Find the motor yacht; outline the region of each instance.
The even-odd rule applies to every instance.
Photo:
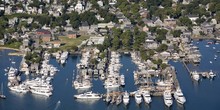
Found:
[[[137,91],[135,94],[135,102],[139,105],[142,101],[142,99],[141,94]]]
[[[177,88],[175,92],[174,93],[174,97],[178,103],[183,104],[187,101],[186,100],[180,88]]]
[[[150,92],[148,91],[144,91],[142,94],[143,98],[146,104],[147,102],[147,104],[151,103],[152,99],[151,100]]]
[[[100,99],[102,96],[101,95],[96,93],[92,93],[92,91],[89,91],[91,92],[87,92],[82,94],[76,95],[74,95],[75,98],[80,99]]]
[[[170,90],[165,90],[163,94],[164,102],[166,106],[170,107],[173,103],[171,92]]]
[[[126,91],[123,95],[123,102],[126,106],[129,102],[129,93]]]

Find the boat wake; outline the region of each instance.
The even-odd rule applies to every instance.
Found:
[[[56,106],[54,110],[59,110],[59,109],[61,102],[62,101],[58,101],[56,104]]]

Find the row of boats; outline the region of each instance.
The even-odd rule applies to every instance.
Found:
[[[202,76],[204,77],[208,77],[207,76],[211,78],[212,79],[217,75],[211,70],[208,72],[202,72]],[[191,74],[192,78],[196,81],[199,81],[200,77],[199,73],[196,71],[192,71]]]
[[[54,53],[54,57],[55,55],[56,60],[60,62],[60,64],[65,64],[68,57],[69,52],[67,51],[63,51],[65,52],[60,52]]]
[[[74,82],[73,80],[73,87],[78,90],[79,89],[90,89],[92,87],[91,78],[89,74],[88,73],[87,67],[88,67],[90,55],[90,51],[85,51],[87,52],[83,53],[80,61],[76,66],[77,66],[77,74],[75,80],[73,77]]]
[[[128,105],[130,100],[130,95],[126,90],[123,94],[120,93],[116,95],[117,94],[110,93],[106,94],[106,96],[104,100],[107,103],[115,104],[118,105],[123,102],[124,105]],[[145,103],[150,104],[152,102],[151,95],[149,91],[136,91],[135,93],[134,91],[134,96],[136,104],[140,104],[144,101]],[[73,96],[77,99],[97,100],[102,98],[102,95],[97,93],[93,93],[92,91],[81,94],[75,95]],[[165,105],[169,107],[172,106],[173,103],[172,94],[170,90],[165,90],[163,93],[163,97]],[[177,88],[175,92],[174,93],[174,97],[179,104],[183,104],[187,101],[186,100],[180,88]]]
[[[119,58],[120,54],[117,54],[119,53],[113,51],[112,53],[111,51],[111,57],[108,67],[108,72],[107,77],[104,82],[104,86],[106,89],[110,89],[117,88],[121,86],[125,86],[125,79],[124,75],[120,75],[119,72],[120,69],[122,65],[121,66]]]

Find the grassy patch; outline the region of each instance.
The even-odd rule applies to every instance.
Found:
[[[13,48],[15,49],[19,49],[22,44],[21,42],[15,42],[8,44],[4,45],[4,47]]]
[[[63,50],[72,49],[72,47],[75,47],[81,44],[82,42],[83,41],[89,39],[89,36],[81,36],[77,38],[74,39],[66,37],[67,36],[61,36],[63,37],[59,37],[59,40],[66,45],[61,46],[61,48],[59,48]]]

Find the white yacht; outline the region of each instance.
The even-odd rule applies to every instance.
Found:
[[[145,91],[142,93],[145,103],[149,104],[150,102],[151,104],[152,98],[151,100],[150,92],[149,91]]]
[[[75,98],[80,99],[100,99],[101,97],[101,95],[96,93],[92,93],[92,91],[89,91],[91,92],[87,92],[82,94],[76,95],[74,95]]]
[[[21,84],[21,85],[10,87],[8,88],[12,91],[14,91],[20,93],[27,93],[29,91],[25,85]]]
[[[92,87],[92,85],[90,81],[89,80],[85,80],[81,83],[77,81],[74,81],[74,85],[75,89],[88,89]]]
[[[197,81],[201,78],[200,77],[197,71],[194,71],[190,74],[192,74],[192,78]]]
[[[126,106],[129,102],[129,93],[126,91],[123,96],[123,102]]]
[[[174,97],[178,103],[183,104],[187,101],[186,100],[180,88],[177,88],[175,92],[174,93]]]
[[[170,90],[165,90],[163,94],[164,102],[166,106],[170,107],[173,103],[171,92]]]
[[[213,78],[217,75],[215,74],[214,74],[212,70],[210,70],[209,75],[212,79]]]
[[[39,89],[30,89],[31,93],[38,94],[39,95],[43,95],[48,97],[52,95],[52,92],[47,90]]]
[[[118,83],[114,82],[105,82],[105,87],[106,89],[117,88],[120,86]]]
[[[137,91],[135,94],[135,102],[139,105],[142,101],[142,99],[141,94]]]
[[[18,74],[18,70],[16,68],[10,67],[8,73],[8,80],[11,80],[16,79],[16,75]]]
[[[125,79],[124,75],[121,75],[120,78],[120,83],[123,87],[125,84]]]

